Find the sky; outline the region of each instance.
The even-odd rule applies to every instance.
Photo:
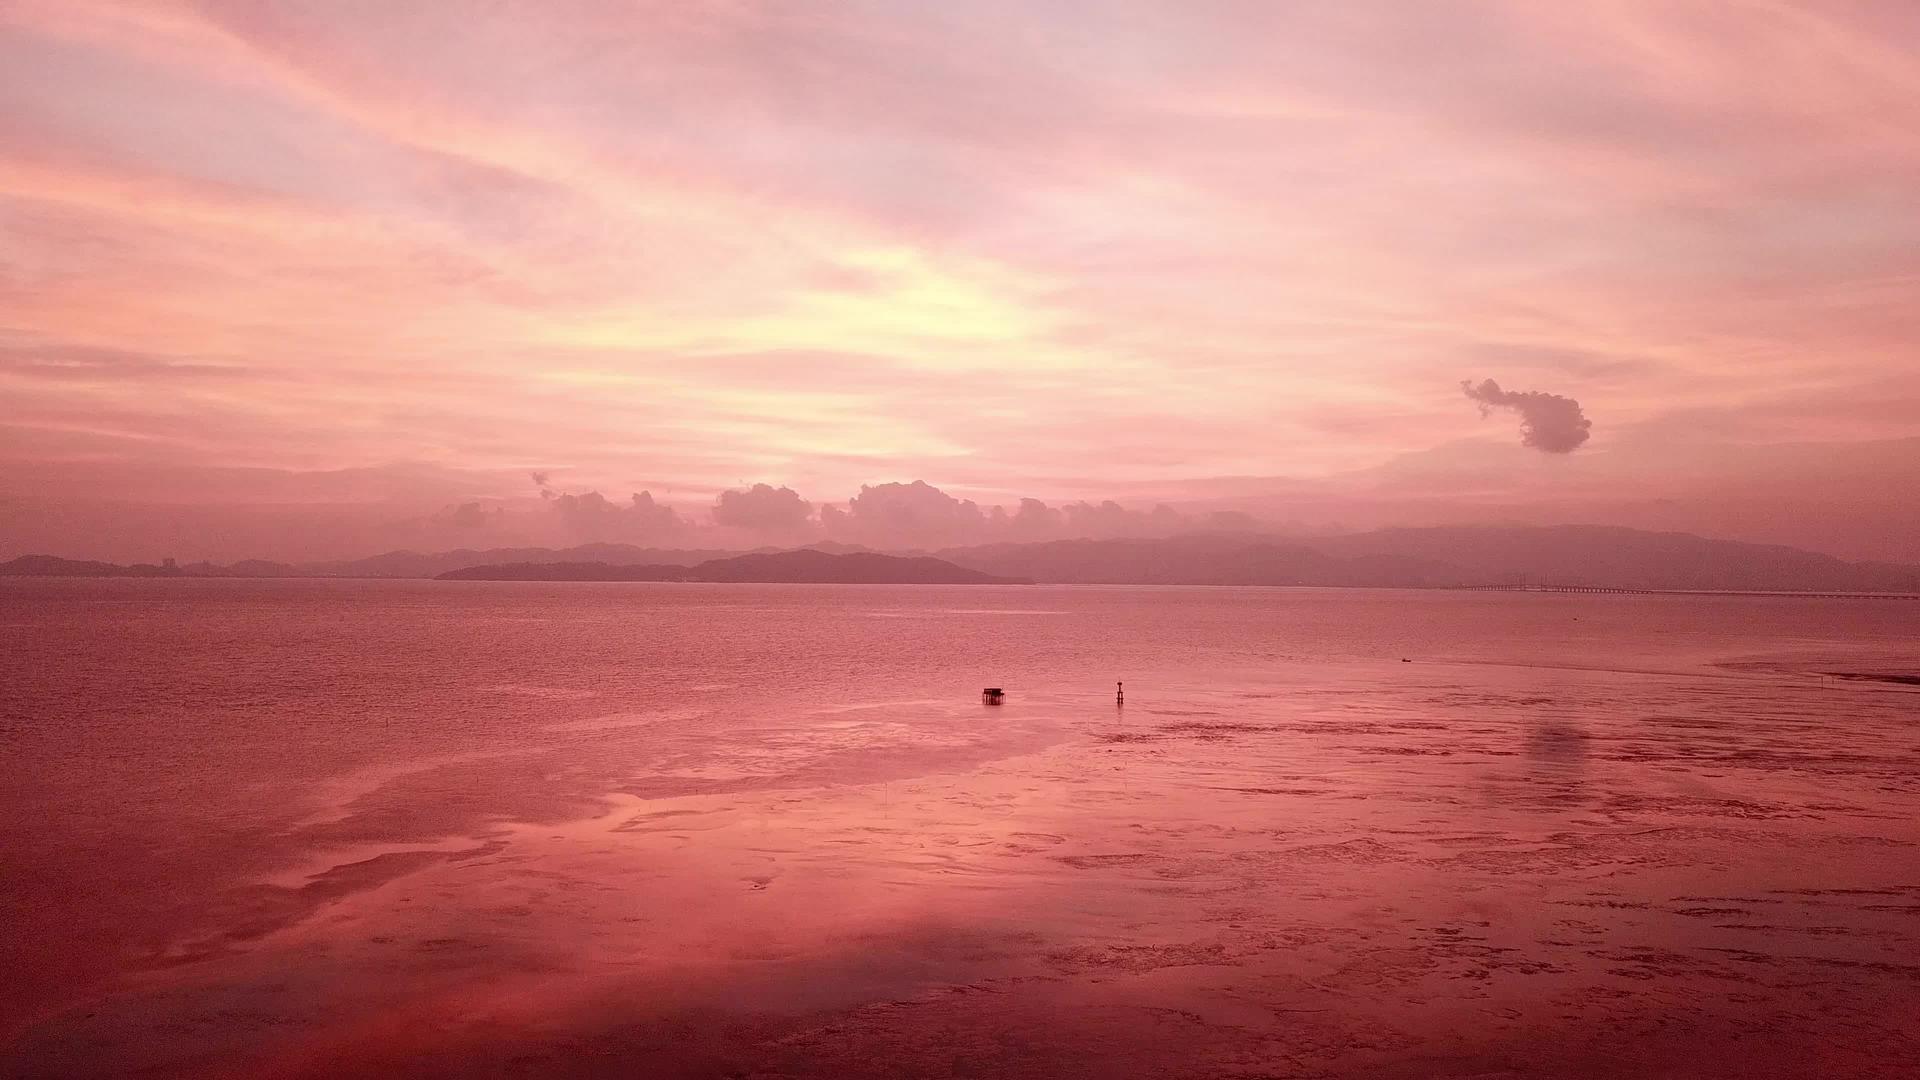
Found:
[[[1906,2],[1203,2],[748,3],[0,0],[0,557],[31,551],[100,558],[296,558],[577,539],[731,543],[827,535],[895,544],[1195,528],[1226,512],[1287,532],[1462,521],[1617,523],[1808,546],[1853,558],[1920,559],[1920,150],[1920,7]]]

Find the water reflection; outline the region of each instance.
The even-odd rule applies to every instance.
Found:
[[[1920,895],[1912,695],[1902,688],[1837,696],[1766,675],[1551,669],[1508,662],[1551,645],[1474,646],[1445,598],[1364,596],[1340,603],[1395,605],[1338,634],[1274,633],[1275,620],[1320,595],[1203,593],[1188,606],[1154,595],[1058,591],[1073,618],[866,620],[871,593],[847,593],[845,619],[813,603],[771,632],[772,602],[635,620],[629,600],[588,616],[534,592],[501,592],[552,618],[531,640],[495,621],[342,619],[327,605],[303,625],[283,605],[204,647],[193,683],[172,666],[149,674],[172,698],[48,677],[17,669],[37,712],[74,720],[17,749],[41,787],[16,792],[9,859],[41,871],[0,880],[13,944],[110,968],[91,982],[71,967],[0,993],[20,1019],[0,1035],[0,1075],[1105,1075],[1886,1075],[1920,1009]],[[279,671],[274,635],[292,623],[342,674],[265,713],[254,673]],[[1349,638],[1369,656],[1286,657],[1251,669],[1206,661],[1195,629],[1237,657]],[[1452,627],[1417,650],[1377,638],[1407,624]],[[88,624],[61,649],[111,669],[86,643],[118,632]],[[1452,649],[1504,658],[1498,663],[1399,662]],[[405,630],[393,648],[361,649],[368,627]],[[157,734],[106,722],[133,701]],[[118,850],[77,842],[89,813]],[[181,761],[216,772],[183,795]],[[980,686],[1007,685],[1006,705],[981,709]],[[1244,622],[1221,624],[1220,596],[1248,607]],[[1649,640],[1641,620],[1620,648]]]

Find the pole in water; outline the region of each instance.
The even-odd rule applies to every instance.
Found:
[[[1117,681],[1116,686],[1116,705],[1124,704],[1124,685],[1123,681]]]

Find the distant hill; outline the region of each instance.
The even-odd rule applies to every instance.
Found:
[[[134,564],[129,566],[86,560],[70,560],[48,555],[24,555],[0,564],[0,576],[114,577],[165,577],[182,576],[183,571],[177,567],[148,564]]]
[[[1848,561],[1798,549],[1605,526],[1488,526],[1387,529],[1333,537],[1283,538],[1245,534],[1198,534],[1157,539],[1070,540],[995,544],[910,555],[888,555],[824,543],[790,551],[712,552],[596,544],[564,549],[463,550],[431,554],[392,552],[367,559],[307,565],[247,561],[224,566],[201,563],[177,568],[144,564],[128,567],[31,555],[0,564],[0,575],[271,577],[297,576],[442,577],[450,579],[914,583],[996,583],[1264,585],[1444,587],[1515,584],[1585,585],[1635,589],[1920,593],[1920,566]]]
[[[180,568],[185,575],[200,577],[236,577],[253,578],[276,577],[305,577],[314,576],[296,565],[256,559],[248,559],[225,565],[203,562],[188,564]]]
[[[1389,529],[1308,541],[1316,549],[1339,558],[1394,558],[1423,560],[1452,567],[1464,582],[1488,584],[1522,582],[1656,589],[1920,592],[1920,566],[1848,561],[1796,548],[1710,539],[1686,533],[1645,531],[1612,526],[1456,526]]]
[[[1352,535],[1281,540],[1233,535],[1197,535],[1145,540],[1079,540],[1032,544],[999,544],[942,551],[937,554],[963,567],[1060,583],[1340,585],[1438,587],[1528,583],[1682,590],[1920,592],[1920,566],[1852,562],[1797,549],[1603,526],[1462,526],[1456,527],[1388,529]]]
[[[937,558],[892,556],[868,552],[834,554],[810,548],[767,554],[751,554],[707,562],[693,568],[695,580],[717,582],[908,584],[1031,584],[1031,579],[1016,575],[998,575],[962,567]]]
[[[435,575],[438,580],[572,581],[694,581],[691,568],[674,565],[614,565],[602,562],[519,562],[468,567],[448,571]]]
[[[617,543],[592,543],[565,548],[527,548],[463,549],[434,553],[395,551],[359,559],[303,564],[293,569],[301,576],[384,577],[434,577],[447,571],[485,565],[573,563],[597,563],[615,566],[669,565],[686,567],[747,553],[738,550],[654,548]],[[853,545],[823,542],[803,548],[837,554],[856,553],[870,550]],[[285,576],[277,573],[246,575],[230,573],[220,576]],[[772,553],[777,549],[761,549],[760,553]],[[257,564],[268,568],[285,564]]]
[[[432,577],[451,570],[484,565],[556,563],[598,563],[617,566],[638,565],[666,565],[689,566],[740,552],[714,549],[661,549],[614,543],[592,543],[563,549],[537,548],[460,549],[436,553],[395,551],[360,559],[306,564],[300,570],[310,576],[385,577]]]
[[[1370,586],[1427,586],[1463,583],[1452,567],[1427,560],[1389,555],[1347,559],[1333,557],[1299,543],[1236,535],[1194,535],[1161,539],[1074,540],[1019,544],[998,544],[938,552],[941,557],[960,565],[994,574],[1023,577],[1046,583]]]
[[[1023,584],[1028,582],[967,569],[930,557],[903,557],[864,552],[837,554],[810,549],[713,559],[691,567],[660,565],[617,565],[589,562],[495,564],[463,568],[438,574],[440,580],[588,581],[661,581],[763,583],[922,584]]]

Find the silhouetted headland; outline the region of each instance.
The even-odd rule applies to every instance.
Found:
[[[435,575],[436,580],[582,581],[621,581],[666,582],[695,580],[689,567],[662,565],[616,565],[598,562],[561,562],[551,563],[520,562],[474,566],[448,571]]]
[[[1030,579],[993,575],[930,557],[905,557],[868,553],[831,554],[810,548],[769,554],[753,554],[707,561],[691,567],[660,565],[619,566],[602,563],[521,563],[470,567],[436,575],[441,580],[633,581],[684,582],[866,584],[970,584],[993,585],[1032,584]]]
[[[0,564],[0,576],[67,577],[166,577],[183,576],[186,571],[169,561],[160,565],[141,563],[123,565],[91,560],[75,560],[46,555],[23,555]]]

